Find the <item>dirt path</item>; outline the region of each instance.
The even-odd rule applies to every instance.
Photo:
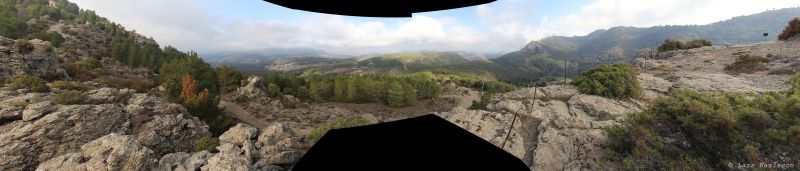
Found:
[[[458,89],[450,93],[445,94],[441,97],[446,98],[456,99],[456,103],[454,107],[468,108],[471,106],[473,101],[479,101],[480,99],[480,92],[466,88],[462,87],[459,87]]]
[[[252,126],[259,128],[264,128],[268,126],[267,122],[254,116],[249,112],[239,105],[234,103],[230,103],[222,100],[220,100],[219,107],[224,109],[225,113],[246,123]]]

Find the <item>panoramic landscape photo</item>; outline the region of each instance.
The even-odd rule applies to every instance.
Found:
[[[551,1],[544,0],[386,1],[388,5],[352,0],[340,0],[341,4],[309,0],[247,0],[225,1],[203,0],[0,0],[0,170],[352,170],[681,170],[800,170],[800,5],[797,0],[653,0],[597,0]]]

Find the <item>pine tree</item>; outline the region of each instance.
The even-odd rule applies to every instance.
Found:
[[[305,86],[299,86],[295,95],[297,98],[304,99],[308,99],[309,97],[309,89]]]
[[[189,74],[185,74],[182,78],[182,90],[180,96],[181,99],[184,100],[192,98],[196,95],[197,95],[198,91],[197,81],[192,78]]]
[[[356,102],[357,100],[358,93],[359,87],[358,88],[359,77],[351,77],[347,80],[346,97],[347,101],[352,102]]]
[[[333,90],[334,92],[332,100],[334,101],[341,102],[345,102],[346,100],[347,83],[345,79],[341,78],[336,78],[334,81],[334,86]]]
[[[405,103],[405,98],[404,93],[403,86],[399,84],[396,82],[391,82],[387,87],[386,104],[393,107],[399,107],[404,105]]]
[[[404,92],[404,99],[405,104],[403,105],[415,105],[417,102],[417,93],[413,86],[409,84],[404,84],[403,88]]]
[[[130,66],[139,66],[139,62],[140,60],[138,56],[139,47],[135,44],[133,43],[132,42],[128,48],[127,60],[127,64]]]
[[[238,70],[234,68],[225,65],[216,69],[217,77],[219,80],[220,92],[224,94],[225,93],[231,92],[236,90],[240,85],[241,80],[245,79],[244,78],[243,74]]]
[[[323,102],[328,100],[331,96],[331,89],[332,87],[328,81],[324,79],[320,79],[318,80],[313,81],[310,85],[310,98],[315,101],[319,102]]]
[[[182,82],[180,99],[185,107],[193,114],[203,119],[207,119],[212,117],[218,114],[218,110],[216,106],[217,105],[213,98],[213,96],[208,89],[204,89],[202,92],[198,92],[199,87],[197,81],[190,76],[189,74],[185,74],[182,78]]]

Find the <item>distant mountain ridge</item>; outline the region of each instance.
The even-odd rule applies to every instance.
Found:
[[[787,22],[792,18],[800,16],[800,8],[794,7],[767,11],[751,15],[735,17],[726,20],[704,25],[660,26],[643,28],[631,27],[616,27],[598,30],[584,36],[565,37],[561,36],[553,36],[531,42],[519,50],[491,60],[505,67],[513,68],[526,73],[537,76],[563,74],[564,60],[568,60],[566,66],[575,71],[567,74],[578,74],[581,69],[605,63],[627,62],[634,58],[641,50],[657,47],[666,39],[678,39],[682,40],[697,39],[707,39],[718,45],[722,44],[753,43],[764,41],[763,33],[769,33],[768,40],[775,40],[777,35],[783,30]]]
[[[321,50],[308,48],[261,48],[263,49],[258,49],[243,51],[215,52],[216,53],[203,54],[203,58],[213,63],[227,63],[231,62],[238,63],[255,63],[274,60],[275,59],[295,57],[333,57],[333,55]]]
[[[457,51],[453,52],[444,52],[430,51],[372,54],[352,59],[327,60],[319,58],[344,58],[348,56],[332,55],[320,50],[298,48],[288,49],[266,49],[241,52],[220,53],[205,55],[207,60],[214,65],[227,64],[250,72],[262,72],[271,68],[281,71],[302,70],[317,73],[346,73],[370,71],[369,73],[430,71],[450,71],[489,74],[499,79],[512,82],[526,82],[538,79],[577,75],[587,68],[606,63],[629,62],[640,52],[657,46],[667,39],[708,39],[716,45],[741,43],[746,44],[764,41],[763,33],[769,33],[768,40],[773,40],[783,29],[791,18],[800,16],[800,8],[785,8],[744,16],[739,16],[726,20],[704,25],[658,26],[643,28],[621,26],[598,30],[584,36],[553,36],[529,43],[516,51],[501,55]]]

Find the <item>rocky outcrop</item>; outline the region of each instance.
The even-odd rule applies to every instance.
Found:
[[[667,93],[670,89],[673,86],[671,82],[662,78],[651,75],[653,74],[644,73],[636,74],[637,80],[642,88],[646,90],[649,90],[661,93]]]
[[[268,97],[268,96],[265,90],[265,85],[262,80],[261,77],[256,76],[252,76],[247,79],[248,84],[244,86],[237,89],[237,92],[241,95],[250,98],[255,98]]]
[[[256,137],[257,128],[251,126],[246,124],[241,123],[229,129],[221,135],[219,137],[220,143],[228,143],[233,144],[238,146],[242,146],[250,141]]]
[[[163,102],[160,98],[151,96],[144,94],[134,94],[128,101],[128,105],[125,106],[125,111],[130,114],[131,130],[131,134],[136,136],[138,142],[146,147],[154,150],[159,156],[169,153],[194,151],[196,141],[203,137],[211,135],[206,125],[196,117],[191,116],[185,108],[177,104]]]
[[[156,166],[158,161],[153,152],[153,151],[136,143],[131,136],[112,133],[90,142],[81,146],[79,153],[70,153],[47,160],[38,166],[37,170],[73,170],[77,171],[112,170],[152,170]]]
[[[468,110],[461,108],[457,108],[452,111],[440,115],[445,116],[444,118],[482,138],[500,147],[505,143],[504,150],[519,158],[524,159],[528,156],[529,150],[526,150],[526,140],[530,141],[531,139],[530,134],[526,134],[524,126],[525,125],[518,120],[511,132],[509,139],[506,142],[506,136],[508,132],[513,115],[504,113],[492,112],[477,110]]]
[[[9,156],[21,158],[19,165],[0,165],[0,170],[21,170],[27,168],[33,168],[39,163],[55,156],[77,151],[81,145],[110,133],[126,134],[129,130],[125,123],[127,116],[119,106],[108,104],[101,105],[81,105],[57,106],[54,111],[46,114],[39,119],[28,121],[16,121],[7,126],[4,126],[5,130],[0,131],[0,156]]]
[[[258,137],[256,144],[258,148],[258,153],[267,164],[276,165],[290,165],[300,158],[302,154],[300,141],[301,137],[298,136],[284,124],[280,123],[276,123],[264,129]]]
[[[83,146],[91,141],[110,134],[116,134],[122,136],[127,136],[126,140],[148,149],[153,156],[159,156],[169,153],[194,151],[194,142],[202,137],[210,135],[205,124],[189,114],[182,106],[164,102],[158,98],[144,94],[132,94],[132,90],[122,89],[106,88],[86,91],[89,100],[85,104],[67,105],[56,104],[50,101],[54,92],[48,93],[29,93],[25,94],[5,93],[0,93],[0,106],[4,105],[9,107],[3,108],[2,113],[19,113],[19,118],[0,124],[0,158],[5,159],[0,166],[0,170],[31,170],[41,163],[51,158],[81,151]],[[61,159],[68,160],[94,155],[90,154],[76,155],[72,154]],[[88,160],[78,160],[83,162]]]
[[[17,41],[4,37],[0,37],[0,77],[5,78],[16,75],[30,75],[42,77],[61,77],[66,74],[59,64],[53,47],[50,43],[36,39],[28,41],[33,45],[34,49],[30,52],[25,52],[12,48]]]
[[[225,143],[215,148],[220,151],[208,159],[208,164],[201,167],[202,170],[252,170],[252,159],[246,151],[252,149],[242,148],[235,145],[229,143]]]
[[[638,106],[634,101],[636,100],[630,100],[631,102],[614,99],[610,99],[598,96],[581,94],[581,95],[572,96],[568,102],[570,108],[570,112],[574,113],[574,115],[587,115],[595,118],[608,119],[612,119],[625,117],[627,114],[641,112],[641,106]]]
[[[755,44],[746,44],[727,46],[710,46],[686,50],[663,52],[653,57],[649,56],[640,56],[632,61],[634,65],[640,67],[642,72],[638,77],[646,90],[644,95],[649,96],[659,93],[664,94],[666,89],[691,89],[699,91],[756,93],[785,90],[790,87],[783,83],[799,69],[800,63],[799,57],[800,49],[796,41],[772,41]],[[763,63],[765,70],[756,71],[752,73],[739,73],[726,70],[726,67],[736,62],[737,58],[743,55],[753,55],[769,58],[769,62]]]
[[[261,130],[246,124],[238,124],[222,134],[219,138],[221,144],[215,148],[219,152],[213,153],[206,151],[197,152],[192,154],[180,152],[164,155],[159,162],[158,170],[194,170],[198,169],[203,170],[273,170],[275,171],[289,169],[303,154],[300,141],[302,137],[293,133],[284,123],[275,123]]]
[[[700,91],[734,92],[754,93],[765,92],[766,90],[760,88],[754,87],[752,82],[736,77],[726,74],[698,73],[689,73],[684,75],[678,76],[675,80],[674,87],[678,89],[684,89],[682,88],[692,89]]]
[[[597,96],[585,95],[569,91],[573,87],[562,85],[544,87],[540,89],[551,91],[541,98],[495,98],[489,106],[490,111],[484,111],[456,109],[452,111],[438,114],[454,123],[522,159],[534,170],[599,170],[603,168],[596,168],[595,162],[602,156],[602,145],[608,140],[602,128],[615,124],[617,120],[631,113],[642,111],[641,102],[631,99],[626,100],[610,99]],[[504,94],[499,97],[534,97],[528,90],[524,89]],[[510,128],[514,114],[518,116],[513,128]]]
[[[54,109],[52,102],[48,101],[43,101],[45,102],[41,102],[33,104],[28,105],[22,113],[22,120],[25,121],[31,121],[35,119],[37,119],[43,115],[50,112]]]
[[[0,128],[7,123],[10,123],[14,121],[23,119],[23,112],[29,104],[41,101],[47,97],[47,94],[43,93],[19,93],[15,91],[0,90]]]

